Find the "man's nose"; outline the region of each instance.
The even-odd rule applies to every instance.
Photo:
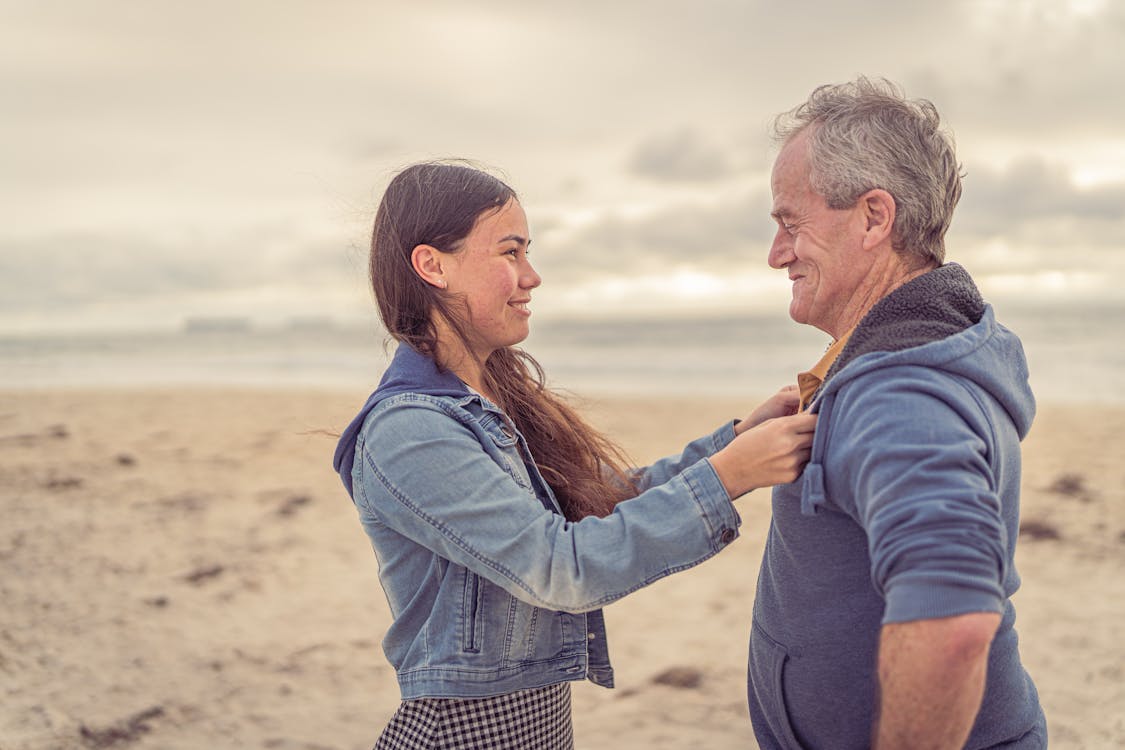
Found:
[[[770,267],[777,269],[781,269],[792,263],[795,258],[792,247],[793,243],[792,238],[780,227],[775,235],[768,254],[767,261]]]

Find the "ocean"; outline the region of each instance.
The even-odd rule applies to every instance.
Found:
[[[221,321],[213,325],[196,322],[174,332],[133,334],[0,336],[0,388],[28,388],[240,386],[273,388],[306,387],[353,391],[360,397],[373,388],[390,356],[383,332],[375,327],[343,327],[325,321],[303,322],[287,327],[257,328],[244,321]],[[629,320],[533,320],[533,333],[524,346],[544,366],[550,386],[582,395],[747,395],[748,399],[768,395],[817,360],[829,342],[826,334],[794,323],[782,315],[743,315],[726,317]],[[1125,351],[1121,346],[1125,306],[1020,307],[997,311],[1002,322],[1022,337],[1030,366],[1032,384],[1041,402],[1125,404]]]

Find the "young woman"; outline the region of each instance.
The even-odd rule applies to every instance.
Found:
[[[737,537],[739,520],[731,501],[755,487],[794,480],[807,460],[816,417],[796,414],[797,395],[785,389],[741,422],[732,422],[688,445],[681,454],[640,470],[625,470],[621,453],[545,386],[536,360],[514,346],[528,337],[531,293],[542,281],[527,259],[530,239],[525,213],[510,187],[482,171],[454,164],[424,163],[407,168],[390,183],[376,215],[370,259],[371,278],[383,323],[400,345],[381,383],[341,438],[334,460],[374,548],[393,619],[382,646],[398,677],[403,701],[376,748],[572,748],[569,682],[582,679],[613,687],[601,607],[664,576],[694,566],[725,548]]]

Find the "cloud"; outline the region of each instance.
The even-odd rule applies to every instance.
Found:
[[[959,134],[976,139],[986,134],[1025,146],[1030,142],[1047,143],[1084,137],[1117,138],[1125,111],[1125,99],[1115,94],[1120,87],[1121,47],[1125,32],[1125,7],[1114,2],[1061,3],[1050,0],[1027,0],[1017,3],[983,0],[962,0],[959,10],[963,16],[956,61],[926,62],[905,73],[908,93],[934,99],[946,120]]]
[[[729,174],[733,168],[728,155],[720,146],[711,143],[697,131],[689,128],[683,128],[676,131],[654,136],[639,144],[628,159],[627,168],[632,174],[653,179],[676,181],[711,181]]]
[[[769,206],[768,191],[763,182],[762,187],[715,193],[709,201],[677,201],[649,211],[633,213],[612,209],[593,220],[576,227],[559,226],[544,236],[535,260],[547,277],[565,283],[574,283],[605,275],[623,277],[681,267],[722,273],[724,269],[749,266],[765,268],[765,256],[772,231],[768,216]]]
[[[263,288],[298,284],[310,290],[326,287],[349,288],[362,279],[363,251],[324,239],[287,237],[281,230],[265,230],[221,240],[187,236],[174,240],[124,234],[118,235],[73,233],[19,240],[0,239],[0,309],[1,313],[71,311],[78,318],[85,307],[112,304],[128,308],[164,298],[176,299],[180,305],[191,306],[193,296],[201,300],[213,295],[250,294]],[[300,296],[287,303],[290,310],[266,310],[265,314],[310,314]],[[185,310],[181,312],[223,314],[223,310]]]
[[[909,95],[932,98],[956,134],[969,175],[953,229],[959,250],[974,252],[992,265],[1044,263],[1053,269],[1071,247],[1098,253],[1107,266],[1118,263],[1106,248],[1120,247],[1125,173],[1125,98],[1116,95],[1125,53],[1125,11],[1119,3],[977,0],[887,6],[865,17],[832,0],[787,5],[710,0],[653,11],[643,0],[539,4],[500,0],[386,4],[344,0],[327,11],[311,3],[104,0],[95,6],[44,0],[8,5],[0,38],[0,97],[10,103],[0,147],[0,200],[8,213],[0,238],[0,309],[11,315],[65,309],[78,318],[90,305],[176,296],[178,306],[207,305],[294,281],[319,289],[362,290],[365,235],[381,188],[397,168],[419,159],[460,155],[502,168],[523,197],[536,234],[536,261],[556,284],[675,272],[726,275],[732,266],[762,268],[771,230],[768,219],[769,121],[820,85],[868,74],[902,82]],[[282,307],[320,303],[294,292],[269,298]],[[1104,184],[1077,188],[1076,169]]]
[[[980,239],[1008,236],[1035,241],[1037,233],[1041,243],[1043,229],[1053,225],[1069,231],[1073,228],[1085,227],[1084,236],[1075,239],[1117,249],[1125,247],[1125,182],[1079,187],[1066,167],[1035,157],[1027,157],[1000,171],[984,167],[968,172],[963,183],[963,196],[954,220],[958,233]]]

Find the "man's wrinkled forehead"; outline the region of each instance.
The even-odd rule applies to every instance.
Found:
[[[811,171],[808,158],[808,145],[804,130],[803,130],[784,144],[774,163],[771,175],[771,188],[773,200],[773,213],[785,210],[786,197],[791,198],[796,194],[808,189],[810,185]]]

